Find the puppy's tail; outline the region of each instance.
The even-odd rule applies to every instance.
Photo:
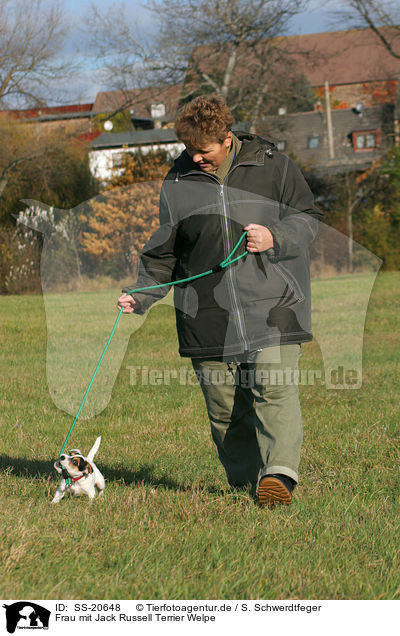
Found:
[[[89,452],[87,456],[87,460],[91,462],[92,462],[99,448],[101,441],[101,436],[99,436],[96,440],[93,446]]]

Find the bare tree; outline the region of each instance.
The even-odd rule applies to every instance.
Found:
[[[154,32],[143,39],[136,27],[129,27],[122,5],[104,14],[93,6],[89,22],[94,37],[93,42],[103,60],[103,71],[112,87],[126,90],[131,86],[172,84],[185,81],[183,98],[189,98],[197,92],[218,92],[238,116],[245,114],[253,126],[259,116],[267,98],[278,93],[295,71],[295,65],[290,62],[292,53],[277,36],[283,34],[291,19],[306,7],[308,0],[148,0],[145,6],[153,14]]]
[[[345,0],[345,4],[348,7],[350,19],[358,26],[362,26],[371,28],[392,56],[400,60],[400,9],[398,3],[388,2],[383,2],[376,0]]]
[[[147,5],[158,21],[159,31],[156,37],[157,50],[163,52],[164,59],[162,68],[172,74],[178,70],[183,74],[187,69],[189,76],[185,84],[186,96],[202,91],[219,93],[228,103],[233,111],[240,110],[246,102],[253,124],[259,115],[267,94],[278,90],[278,85],[284,84],[284,61],[289,52],[277,38],[284,33],[291,19],[307,6],[305,0],[200,0],[148,0]]]
[[[57,79],[64,78],[71,62],[60,61],[60,52],[67,30],[65,19],[60,0],[0,0],[0,103],[3,107],[17,107],[23,105],[43,105],[48,98],[52,83]]]

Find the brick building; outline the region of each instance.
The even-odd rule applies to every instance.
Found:
[[[323,108],[325,80],[329,83],[331,107],[345,109],[354,108],[360,100],[367,108],[378,104],[395,102],[399,70],[399,61],[389,53],[371,29],[355,29],[342,31],[320,33],[282,38],[282,46],[293,52],[293,58],[299,72],[304,72]],[[400,55],[400,40],[397,33],[387,28],[384,33],[393,46],[394,51]]]

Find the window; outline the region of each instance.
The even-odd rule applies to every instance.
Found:
[[[367,131],[353,131],[352,136],[353,147],[354,151],[370,151],[380,146],[381,130],[369,130]]]
[[[278,140],[276,144],[278,151],[282,152],[283,151],[286,149],[286,140]]]
[[[318,136],[315,135],[308,138],[308,149],[317,149],[319,146],[319,136]]]
[[[122,166],[123,160],[123,153],[118,153],[120,152],[116,153],[113,153],[112,158],[113,168],[119,168]]]
[[[151,117],[154,119],[160,119],[165,116],[166,111],[165,104],[163,103],[152,103],[150,107]]]

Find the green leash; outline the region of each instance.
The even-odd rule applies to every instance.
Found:
[[[203,273],[179,280],[162,284],[144,287],[131,290],[127,295],[137,292],[185,283],[217,272],[231,265],[248,254],[247,250],[240,255],[230,260],[238,248],[247,233],[245,230],[241,237],[227,258],[223,260],[220,264]],[[105,347],[102,353],[81,403],[72,425],[59,454],[61,457],[85,403],[96,376],[113,337],[120,319],[123,312],[123,307],[117,317]]]

